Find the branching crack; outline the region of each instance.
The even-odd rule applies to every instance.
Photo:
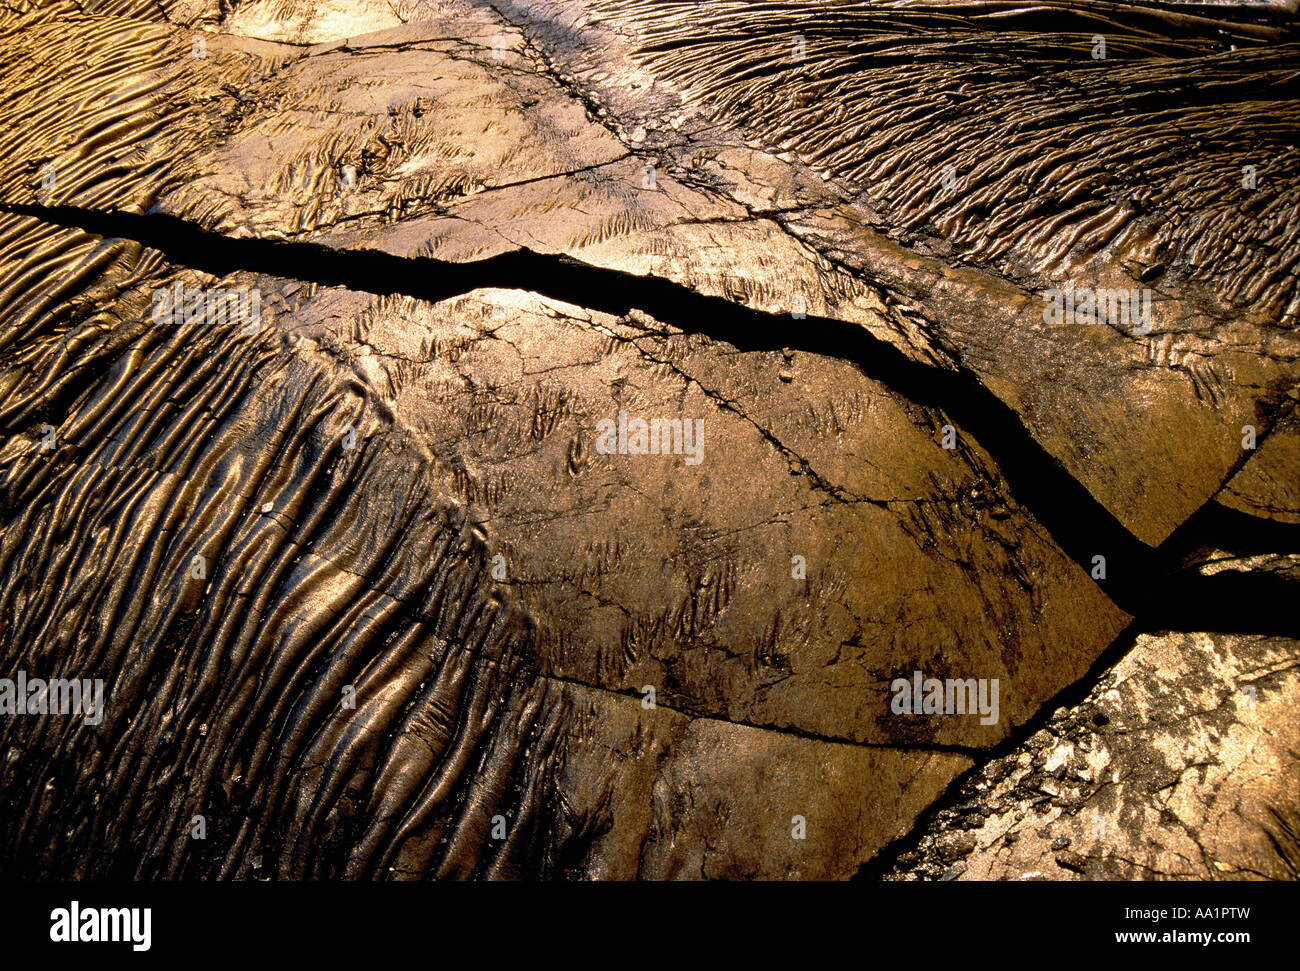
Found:
[[[947,371],[915,360],[853,322],[809,315],[794,328],[787,316],[699,292],[671,280],[587,264],[566,255],[541,253],[523,247],[478,261],[458,262],[426,257],[401,257],[371,249],[341,250],[316,242],[227,237],[171,215],[109,212],[66,206],[0,204],[0,210],[110,238],[131,240],[157,250],[173,262],[219,276],[248,271],[382,295],[402,294],[435,303],[485,288],[514,288],[621,318],[637,310],[676,328],[730,344],[740,350],[773,352],[789,348],[851,363],[867,376],[922,407],[960,417],[962,428],[992,455],[1014,500],[1028,509],[1069,557],[1089,574],[1094,555],[1105,550],[1109,572],[1099,583],[1110,599],[1152,631],[1176,614],[1179,628],[1223,632],[1295,635],[1300,624],[1283,606],[1294,599],[1296,583],[1281,575],[1221,573],[1209,577],[1186,569],[1179,560],[1196,516],[1156,549],[1139,541],[1031,435],[1016,412],[969,373]],[[1243,612],[1243,602],[1259,606]]]

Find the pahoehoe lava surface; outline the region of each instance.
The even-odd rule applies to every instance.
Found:
[[[11,876],[251,879],[1294,878],[1284,835],[1297,810],[1300,548],[1299,38],[1293,4],[573,1],[4,1],[0,14],[0,474],[0,873]]]

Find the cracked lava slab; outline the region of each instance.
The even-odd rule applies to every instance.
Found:
[[[929,166],[935,143],[862,136],[863,154],[832,151],[833,131],[802,120],[812,152],[786,150],[755,84],[729,87],[701,68],[700,37],[677,38],[672,5],[590,4],[241,5],[221,17],[197,3],[160,15],[125,2],[87,17],[58,8],[1,14],[11,129],[46,134],[1,160],[0,479],[0,673],[102,678],[109,700],[102,720],[8,718],[0,724],[0,859],[5,872],[50,876],[351,877],[844,878],[895,843],[993,750],[1020,743],[1054,699],[1086,682],[1123,632],[1143,623],[1143,590],[1224,590],[1210,581],[1295,583],[1272,532],[1261,550],[1214,549],[1212,561],[1178,559],[1207,500],[1278,529],[1295,522],[1293,224],[1270,225],[1279,268],[1252,290],[1253,258],[1226,247],[1230,226],[1158,231],[1128,210],[1039,212],[999,181],[949,206],[894,192],[884,205],[873,165]],[[1158,304],[1149,342],[1106,326],[1044,327],[1038,291],[1068,277],[1082,288],[1148,282],[1162,260],[1177,304]],[[1141,91],[1156,67],[1218,78],[1204,27],[1154,13],[1165,39],[1119,42],[1118,76]],[[1265,16],[1234,27],[1244,51],[1223,82],[1276,92],[1268,61],[1289,37]],[[920,673],[950,687],[938,710],[899,712],[897,683]],[[869,62],[817,103],[880,108]],[[1058,160],[1062,193],[1087,197],[1102,146]],[[1236,873],[1270,872],[1244,830],[1224,829],[1222,860]],[[971,14],[929,40],[968,30],[1013,46],[1046,42]],[[256,292],[256,325],[210,314],[203,295]],[[993,711],[952,710],[953,682],[1000,686]],[[881,29],[861,4],[848,4],[850,53]],[[1294,189],[1285,152],[1260,197],[1281,206]],[[1009,76],[978,96],[1005,114],[1025,80]],[[1257,731],[1283,717],[1287,696],[1252,715]],[[775,22],[741,61],[789,39]],[[1192,189],[1150,206],[1202,206]],[[1243,450],[1241,424],[1257,425],[1259,452]],[[1142,143],[1140,103],[1124,146]],[[214,23],[197,57],[192,26]],[[1027,855],[990,874],[1038,867]],[[1005,171],[1028,164],[1017,141]],[[1039,219],[1066,226],[1049,244]],[[1122,711],[1151,720],[1139,698]]]

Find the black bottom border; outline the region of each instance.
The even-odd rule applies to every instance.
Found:
[[[0,915],[0,935],[7,958],[27,953],[74,958],[111,954],[127,961],[187,958],[383,958],[400,961],[409,947],[433,960],[528,960],[571,957],[619,960],[638,950],[649,960],[714,957],[729,961],[752,956],[768,963],[786,959],[831,959],[846,948],[864,958],[930,956],[983,961],[997,955],[1025,957],[1172,947],[1180,957],[1190,948],[1222,960],[1262,943],[1276,946],[1294,932],[1300,885],[1262,882],[1046,883],[669,884],[591,883],[438,884],[434,883],[10,883],[0,889],[7,902]],[[99,909],[149,908],[149,949],[137,949],[136,941],[53,941],[71,928],[73,900],[82,926],[99,926]],[[106,935],[123,917],[115,913],[105,920]],[[143,909],[134,928],[143,930]]]

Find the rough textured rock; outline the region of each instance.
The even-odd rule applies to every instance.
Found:
[[[1283,13],[1069,3],[1039,7],[822,5],[578,3],[85,3],[10,4],[0,16],[6,147],[0,169],[0,676],[103,678],[109,700],[103,721],[0,714],[0,871],[22,875],[253,878],[845,878],[907,834],[928,806],[942,822],[917,874],[1016,877],[1065,859],[1051,875],[1288,875],[1257,830],[1265,791],[1283,822],[1294,802],[1292,619],[1278,603],[1295,592],[1295,191],[1293,29]],[[1120,665],[1110,735],[1070,718],[1049,730],[1133,770],[1122,784],[1090,777],[1126,836],[1102,859],[1076,832],[1064,789],[1052,832],[984,864],[993,821],[952,826],[953,781],[1035,732],[1047,705],[1089,686],[1115,643],[1183,616],[1238,634],[1142,636]],[[1157,292],[1149,335],[1104,322],[1046,325],[1041,292],[1066,281],[1079,288],[1151,285]],[[915,673],[1001,685],[994,717],[898,714],[894,683]],[[160,293],[258,292],[259,319],[158,319]],[[601,422],[670,421],[671,455],[603,448]],[[1190,717],[1165,722],[1153,695],[1175,669]],[[1258,706],[1223,721],[1237,679],[1260,671]],[[1018,767],[996,820],[1035,803]],[[1171,129],[1162,98],[1172,84],[1186,101],[1184,126]],[[1259,157],[1258,188],[1239,191],[1240,165]],[[1111,38],[1106,61],[1086,56],[1095,31]],[[1182,835],[1149,844],[1171,812]],[[900,90],[898,59],[921,65]]]
[[[898,852],[889,875],[896,879],[1296,879],[1295,799],[1300,786],[1296,762],[1300,733],[1293,716],[1300,691],[1300,642],[1279,638],[1169,633],[1140,636],[1121,661],[1105,672],[1080,704],[1056,710],[1042,728],[1021,745],[982,766],[930,822],[918,843]]]

